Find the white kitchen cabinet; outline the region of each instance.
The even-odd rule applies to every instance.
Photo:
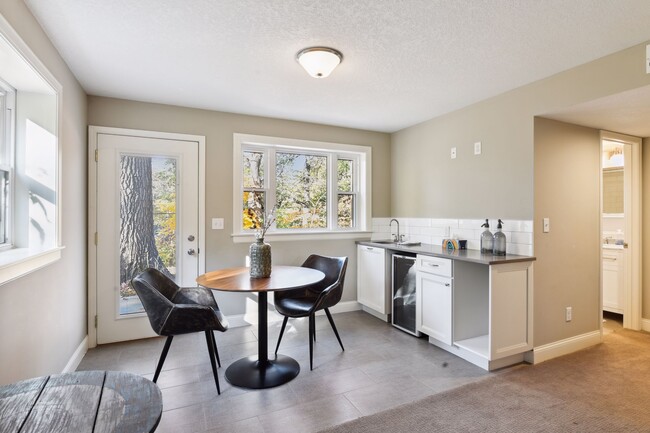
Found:
[[[357,245],[357,299],[360,304],[373,310],[378,316],[384,320],[388,320],[390,312],[389,280],[388,276],[389,268],[387,264],[387,249],[362,245]]]
[[[426,334],[430,337],[449,345],[452,345],[452,279],[426,272],[418,271],[416,278],[416,330]]]
[[[428,335],[430,343],[440,347],[487,370],[492,370],[523,361],[524,353],[532,349],[533,328],[532,324],[533,306],[532,261],[491,264],[474,263],[460,260],[453,260],[453,267],[438,262],[437,272],[450,272],[449,277],[420,272],[417,279],[418,307],[419,315],[415,318],[420,331]],[[447,259],[432,258],[439,261]]]
[[[624,257],[625,251],[621,249],[603,249],[602,277],[603,281],[603,310],[616,313],[623,314],[624,308]]]

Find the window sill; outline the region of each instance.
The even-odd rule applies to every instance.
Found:
[[[0,285],[21,277],[57,261],[61,258],[61,251],[66,247],[56,247],[51,249],[43,251],[36,251],[25,248],[16,248],[6,251],[0,252]]]
[[[345,240],[349,239],[358,240],[369,240],[372,233],[371,231],[340,231],[338,232],[324,232],[280,233],[268,234],[265,236],[265,240],[274,242],[291,241],[327,240]],[[234,243],[251,243],[255,241],[255,237],[254,234],[231,234]]]

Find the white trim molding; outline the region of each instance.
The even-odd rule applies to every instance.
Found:
[[[86,335],[73,354],[62,371],[61,373],[66,373],[75,371],[80,364],[84,356],[88,350],[88,335]]]
[[[602,334],[600,330],[599,330],[575,336],[544,345],[536,347],[531,351],[526,353],[525,357],[525,361],[533,364],[537,364],[561,356],[575,352],[598,344],[602,342]]]
[[[641,322],[641,330],[646,332],[650,332],[650,319],[642,319]]]

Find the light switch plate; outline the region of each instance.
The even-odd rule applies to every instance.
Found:
[[[646,48],[646,63],[645,61],[646,67],[646,73],[649,74],[650,74],[650,45],[647,45]]]
[[[456,147],[452,147],[451,150],[451,159],[456,159],[457,154],[456,149]]]
[[[550,232],[550,218],[543,218],[543,232],[546,233]]]
[[[224,229],[224,218],[212,218],[212,228],[213,230],[217,230]]]
[[[475,142],[474,145],[474,155],[480,155],[482,152],[482,143],[480,142]]]

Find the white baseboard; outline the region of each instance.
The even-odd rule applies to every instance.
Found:
[[[88,349],[88,335],[86,335],[69,360],[61,373],[66,373],[75,371],[81,362]]]
[[[641,319],[641,330],[648,332],[650,332],[650,319]]]
[[[257,325],[258,319],[256,311],[250,313],[235,315],[230,315],[226,316],[229,323],[229,327],[232,328],[247,326],[252,325]],[[357,301],[348,301],[344,302],[340,302],[329,310],[333,314],[355,311],[362,309],[360,305]],[[268,318],[269,323],[283,320],[283,316],[274,311],[273,305],[269,305]],[[319,316],[325,314],[323,310],[316,313]]]
[[[525,360],[530,363],[535,364],[542,362],[564,355],[598,344],[602,342],[602,335],[600,330],[598,330],[565,339],[537,347],[533,348],[531,352],[526,353]]]

